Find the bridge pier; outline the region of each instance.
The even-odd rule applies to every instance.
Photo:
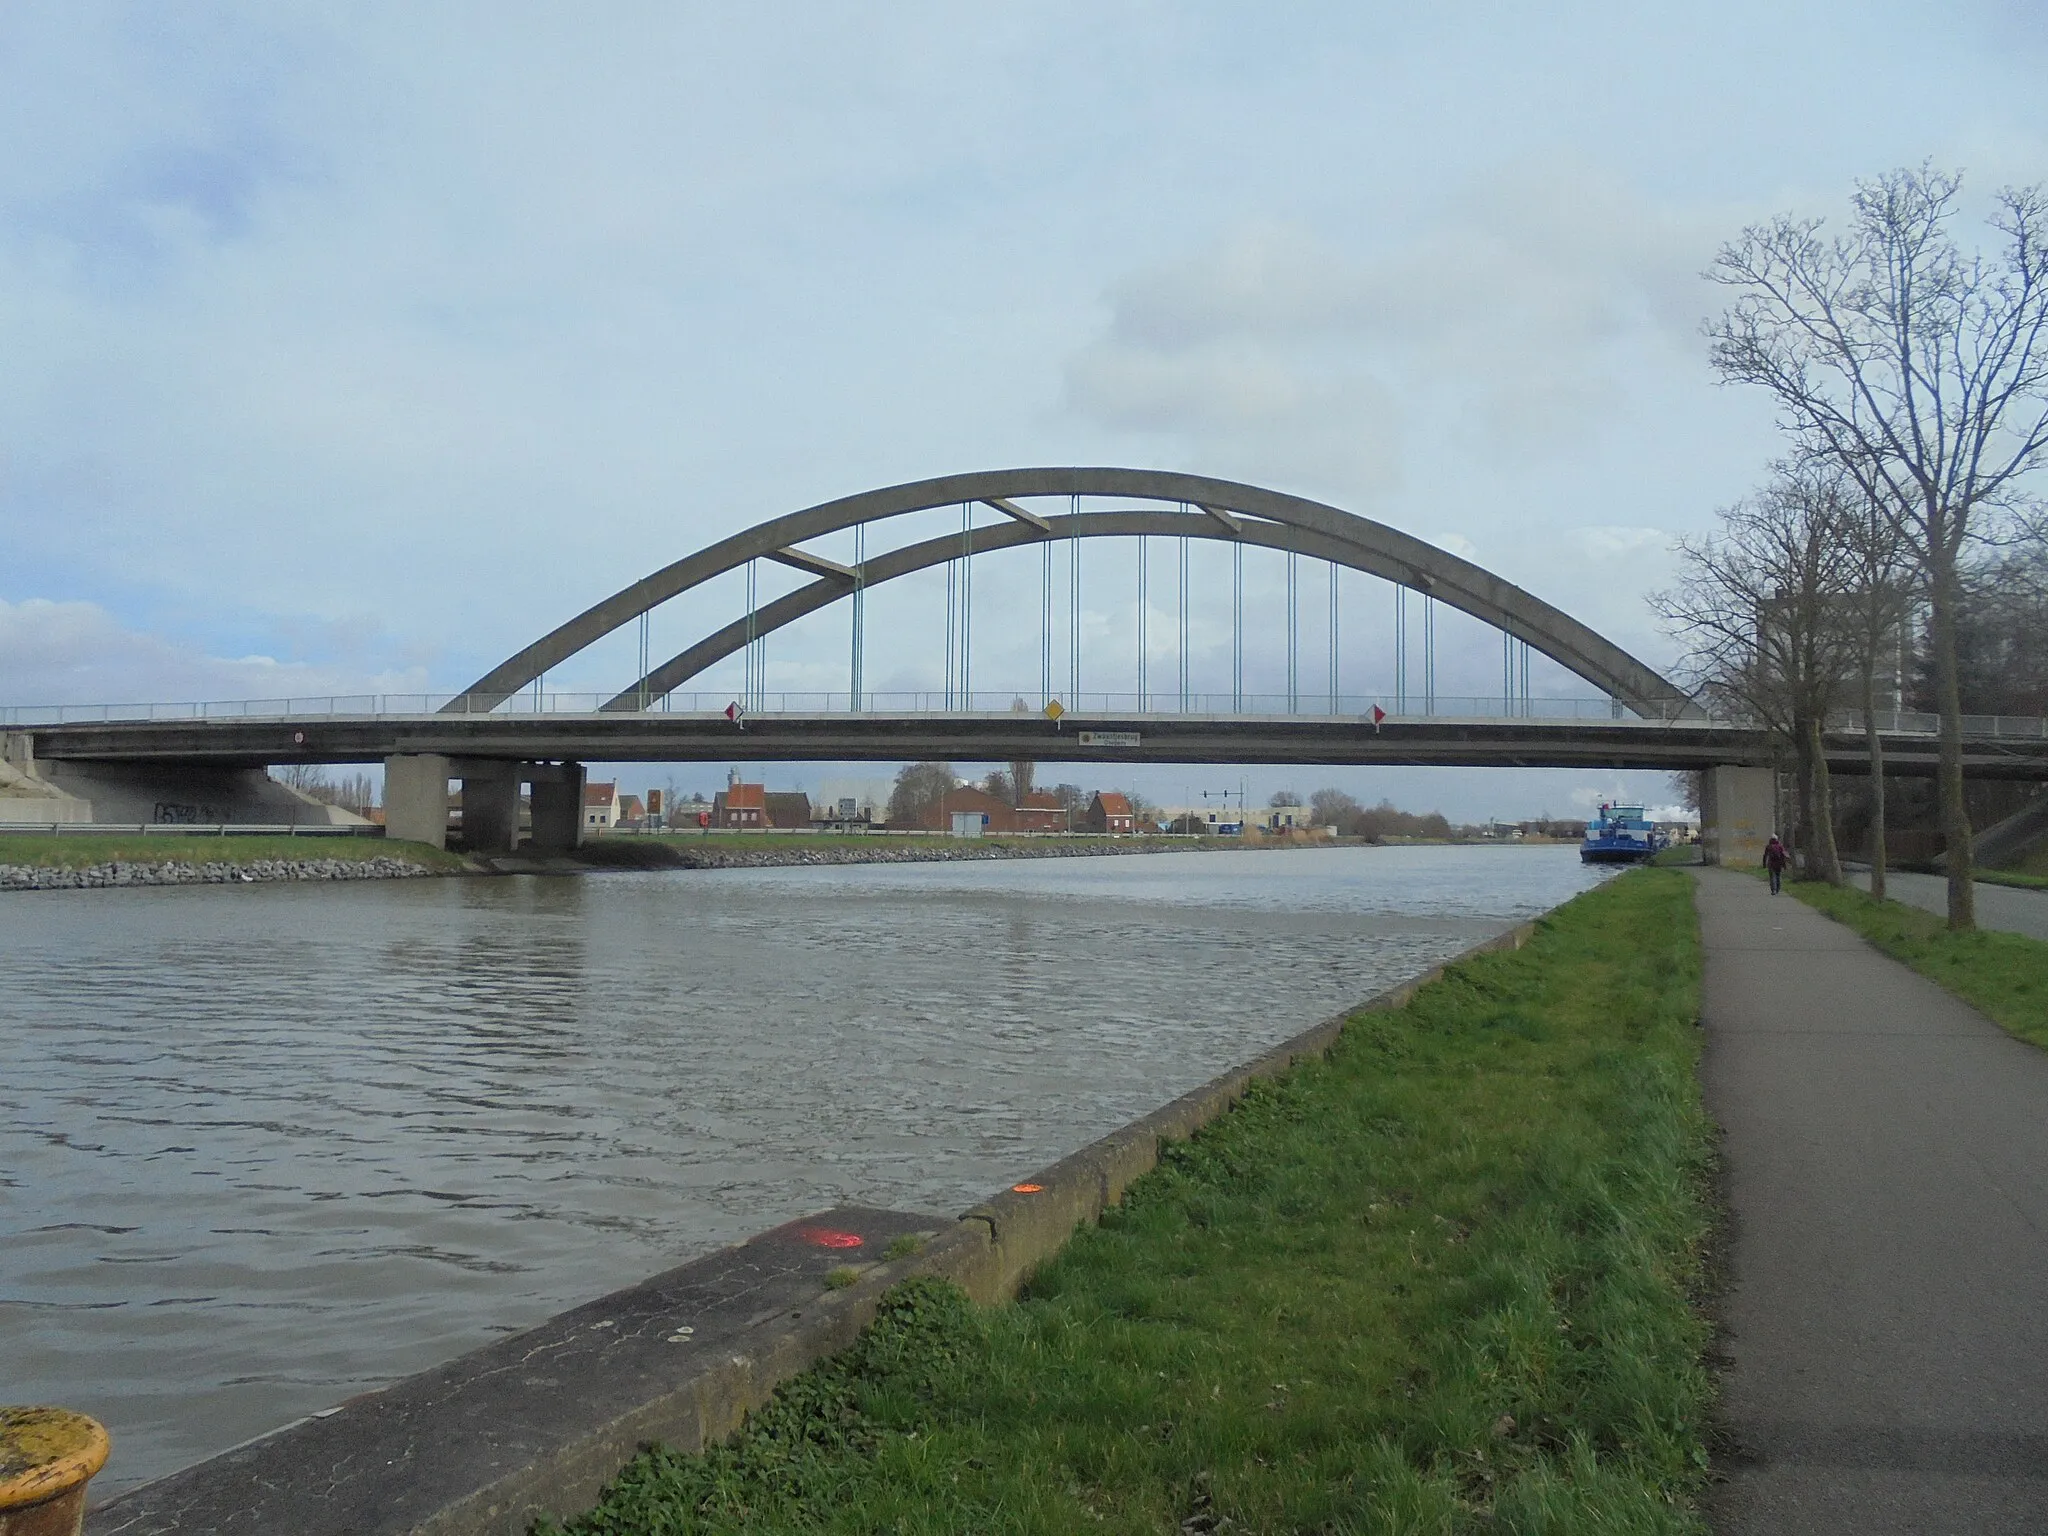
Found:
[[[571,762],[551,768],[537,764],[530,767],[532,789],[531,804],[532,844],[536,852],[566,852],[581,846],[583,830],[586,770],[582,764]]]
[[[405,753],[385,757],[384,801],[386,833],[393,838],[426,843],[438,849],[446,846],[447,806],[450,759],[444,754]]]
[[[519,764],[510,762],[464,763],[459,768],[461,779],[462,839],[465,851],[472,853],[502,853],[514,851],[518,842],[518,816],[521,773]]]
[[[1776,829],[1776,775],[1772,769],[1719,764],[1703,773],[1701,816],[1704,862],[1740,867],[1760,864],[1765,843]]]

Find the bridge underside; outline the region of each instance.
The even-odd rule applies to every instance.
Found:
[[[418,753],[503,762],[1006,761],[1173,764],[1494,766],[1674,770],[1769,763],[1769,744],[1761,731],[1703,722],[1404,719],[1380,727],[1349,717],[1068,716],[1056,725],[1036,714],[895,715],[838,713],[750,715],[740,729],[719,714],[639,714],[326,717],[296,720],[113,723],[39,728],[31,732],[36,759],[258,767],[294,763],[360,763]],[[1969,742],[1964,769],[1973,777],[2048,781],[2048,738]],[[1927,734],[1901,733],[1886,737],[1887,772],[1907,777],[1934,773],[1936,745]],[[1845,733],[1827,741],[1834,771],[1856,776],[1867,767],[1862,735]],[[1117,744],[1089,744],[1083,734],[1117,733]]]

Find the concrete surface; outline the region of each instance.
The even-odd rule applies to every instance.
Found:
[[[644,1442],[658,1439],[688,1450],[724,1435],[782,1379],[821,1354],[846,1345],[870,1317],[825,1284],[827,1272],[846,1264],[872,1268],[894,1237],[950,1226],[944,1219],[846,1207],[793,1223],[560,1315],[541,1325],[112,1500],[87,1517],[91,1536],[167,1536],[171,1533],[294,1533],[298,1536],[375,1536],[403,1532],[523,1534],[537,1516],[579,1513]]]
[[[460,781],[461,824],[464,849],[471,852],[509,852],[519,845],[520,781],[515,764],[500,762],[482,771],[466,772]]]
[[[2003,819],[1974,833],[1972,840],[1972,859],[1978,869],[2010,869],[2037,847],[2048,841],[2048,795],[2037,795],[2034,799]],[[1934,868],[1944,873],[1947,868],[1947,855],[1944,851],[1932,861]]]
[[[1977,881],[1974,888],[1978,927],[2009,932],[2048,941],[2048,891],[2038,891]],[[1947,882],[1945,877],[1887,870],[1887,897],[1947,917]],[[1850,878],[1859,889],[1868,890],[1868,869],[1853,872]]]
[[[64,760],[41,762],[33,754],[33,737],[27,732],[5,732],[0,763],[0,822],[46,825],[149,824],[368,825],[362,816],[319,801],[269,776],[261,766],[180,762]]]
[[[1760,863],[1765,845],[1776,828],[1776,772],[1771,768],[1718,765],[1705,771],[1702,787],[1701,834],[1703,861],[1710,864],[1752,867]]]
[[[1399,582],[1521,638],[1598,688],[1652,715],[1689,706],[1687,693],[1579,621],[1490,572],[1403,532],[1312,500],[1237,482],[1160,470],[1066,466],[1004,469],[951,475],[859,493],[788,514],[727,537],[631,584],[525,648],[471,684],[472,707],[487,709],[645,611],[761,556],[813,570],[821,568],[816,556],[794,549],[805,540],[915,512],[982,502],[1011,520],[973,530],[972,550],[984,551],[1059,538],[1153,536],[1222,539],[1299,552]],[[855,590],[850,571],[834,567],[822,582],[760,610],[752,632],[761,633]],[[958,554],[958,539],[947,537],[871,558],[862,566],[861,583],[869,587]],[[1071,496],[1113,497],[1181,504],[1181,511],[1145,510],[1047,515],[1019,512],[1014,499]],[[688,676],[688,652],[651,673],[647,691],[657,696]],[[638,699],[639,684],[612,701],[621,708]]]
[[[2019,1042],[1936,986],[1880,955],[1843,927],[1746,875],[1704,868],[1696,873],[1705,956],[1703,1081],[1709,1106],[1724,1128],[1727,1190],[1733,1214],[1724,1320],[1729,1358],[1724,1407],[1733,1440],[1709,1513],[1722,1536],[1806,1533],[2039,1533],[2048,1526],[2048,1053]]]
[[[400,755],[437,754],[472,761],[558,762],[1007,761],[1026,757],[1045,762],[1545,766],[1681,770],[1768,762],[1772,744],[1764,731],[1719,722],[1399,716],[1376,728],[1363,716],[1154,714],[1069,711],[1057,724],[1037,712],[764,712],[747,715],[738,726],[716,712],[308,715],[276,719],[140,720],[25,726],[39,761],[259,767],[299,763],[354,764]],[[1970,778],[2048,782],[2048,729],[2040,737],[1966,740],[1963,767]],[[1937,766],[1937,738],[1930,733],[1902,732],[1886,737],[1888,771],[1899,778],[1932,776]],[[1824,738],[1833,771],[1853,775],[1867,761],[1860,732]],[[1137,745],[1081,744],[1082,731],[1123,733]]]
[[[587,772],[582,764],[568,763],[562,765],[554,776],[533,778],[531,794],[531,830],[533,847],[538,853],[563,853],[576,850],[583,845],[585,795]]]
[[[386,756],[383,794],[387,834],[395,839],[424,843],[435,848],[445,848],[448,817],[448,787],[451,775],[449,757],[442,753],[411,753]]]

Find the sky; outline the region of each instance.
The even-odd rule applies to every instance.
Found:
[[[1320,498],[1453,550],[1526,587],[1660,668],[1676,660],[1644,597],[1670,577],[1672,543],[1758,483],[1781,446],[1767,401],[1715,383],[1700,330],[1727,297],[1701,276],[1720,244],[1779,211],[1842,216],[1854,179],[1923,160],[1966,170],[1973,191],[2048,180],[2048,11],[2024,0],[1843,4],[1010,4],[153,6],[15,0],[0,18],[0,453],[0,704],[456,690],[544,631],[657,566],[759,520],[851,492],[947,472],[1028,464],[1128,464],[1216,474]],[[1464,819],[1568,810],[1613,793],[1658,799],[1662,776],[1495,770],[1321,770],[1249,775],[1253,795],[1323,783]],[[1037,688],[1038,573],[1027,555],[988,558],[976,569],[975,687]],[[939,685],[944,591],[938,575],[870,598],[867,684],[886,691]],[[1134,686],[1135,552],[1088,551],[1088,687]],[[1392,688],[1391,589],[1349,576],[1341,589],[1344,691]],[[846,689],[848,624],[837,609],[776,636],[765,653],[769,690]],[[1193,686],[1228,687],[1221,551],[1200,548],[1191,580]],[[1499,691],[1498,638],[1456,615],[1439,632],[1439,693]],[[741,611],[736,576],[659,611],[650,638],[663,657]],[[1248,561],[1248,686],[1273,685],[1278,556]],[[638,636],[624,632],[549,677],[550,688],[614,691],[633,678]],[[1171,557],[1152,556],[1147,650],[1154,679],[1176,667]],[[1182,769],[1124,776],[1157,800],[1180,800]],[[1539,659],[1538,693],[1590,696],[1591,688]],[[1303,640],[1323,676],[1320,596]],[[700,685],[735,692],[737,659]]]

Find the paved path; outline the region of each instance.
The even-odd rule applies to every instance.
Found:
[[[1865,945],[1849,931],[1748,876],[1710,868],[1696,872],[1705,954],[1703,1081],[1709,1106],[1724,1128],[1728,1192],[1732,1205],[1731,1285],[1723,1307],[1731,1362],[1724,1403],[1739,1450],[1710,1510],[1719,1536],[1807,1533],[2040,1533],[2048,1530],[2048,1054],[2016,1041],[1951,996]]]
[[[1976,916],[1980,928],[2002,930],[2048,941],[2048,892],[1981,882],[1975,884]],[[1887,897],[1947,917],[1947,885],[1944,877],[1907,872],[1887,871]],[[1864,868],[1852,872],[1850,879],[1860,889],[1868,890],[1868,869]]]

